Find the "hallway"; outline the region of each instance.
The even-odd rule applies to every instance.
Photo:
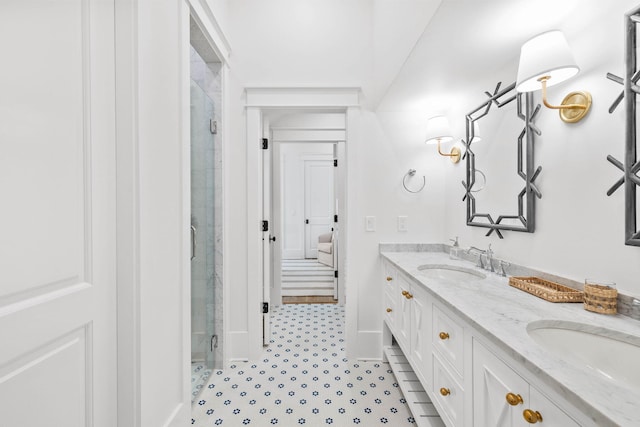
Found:
[[[386,425],[398,426],[415,424],[388,364],[379,362],[348,361],[345,356],[344,307],[327,304],[292,304],[274,307],[272,314],[272,340],[259,362],[254,364],[236,363],[229,370],[212,372],[210,381],[192,407],[192,425],[207,426],[279,425],[284,426],[303,425],[307,426]]]

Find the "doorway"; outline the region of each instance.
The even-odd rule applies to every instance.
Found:
[[[321,301],[335,303],[336,286],[334,252],[333,248],[338,242],[333,236],[336,201],[334,185],[336,170],[334,166],[334,142],[284,142],[274,141],[276,157],[273,158],[273,182],[278,184],[272,187],[273,200],[273,218],[277,228],[281,228],[281,244],[274,247],[280,256],[273,256],[273,271],[279,270],[281,278],[273,284],[281,288],[282,303],[311,302]],[[275,262],[275,258],[280,258],[281,262]]]

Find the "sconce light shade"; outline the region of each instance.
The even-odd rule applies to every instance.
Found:
[[[430,118],[427,122],[427,134],[425,142],[428,144],[433,144],[451,141],[453,138],[451,134],[450,125],[448,119],[444,116],[437,116]]]
[[[560,83],[576,75],[580,70],[575,60],[564,35],[561,31],[556,30],[543,33],[529,40],[522,46],[516,84],[516,91],[521,92],[528,92],[541,89],[540,78],[547,76],[547,87]]]
[[[559,110],[560,119],[568,123],[575,123],[584,118],[590,109],[592,102],[591,93],[584,91],[574,91],[565,96],[560,105],[553,105],[547,101],[547,88],[562,82],[574,76],[580,71],[567,42],[562,32],[556,30],[543,33],[529,40],[522,46],[516,84],[516,91],[521,92],[529,92],[542,89],[542,102],[547,108]]]
[[[473,143],[479,142],[483,139],[482,138],[479,127],[478,120],[474,120],[476,121],[473,121],[473,135],[470,142],[475,142]]]

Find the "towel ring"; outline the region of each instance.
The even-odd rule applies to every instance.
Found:
[[[414,191],[409,189],[406,184],[406,181],[408,177],[412,177],[416,174],[416,170],[414,169],[409,169],[409,171],[404,175],[403,180],[402,179],[404,189],[408,192],[413,193],[417,193],[421,192],[424,188],[426,184],[426,179],[424,175],[423,176],[423,181],[422,185],[418,190]]]
[[[478,188],[469,190],[474,193],[483,190],[486,185],[486,176],[481,170],[477,169],[475,169],[475,174],[478,175],[478,174],[481,176],[482,180],[482,184],[478,186],[480,187]],[[474,182],[474,186],[475,188],[475,184]],[[477,182],[479,181],[474,181]]]

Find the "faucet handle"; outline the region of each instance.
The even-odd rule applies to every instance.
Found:
[[[500,260],[499,263],[499,270],[498,274],[503,277],[506,277],[506,272],[504,267],[510,265],[510,263]]]

